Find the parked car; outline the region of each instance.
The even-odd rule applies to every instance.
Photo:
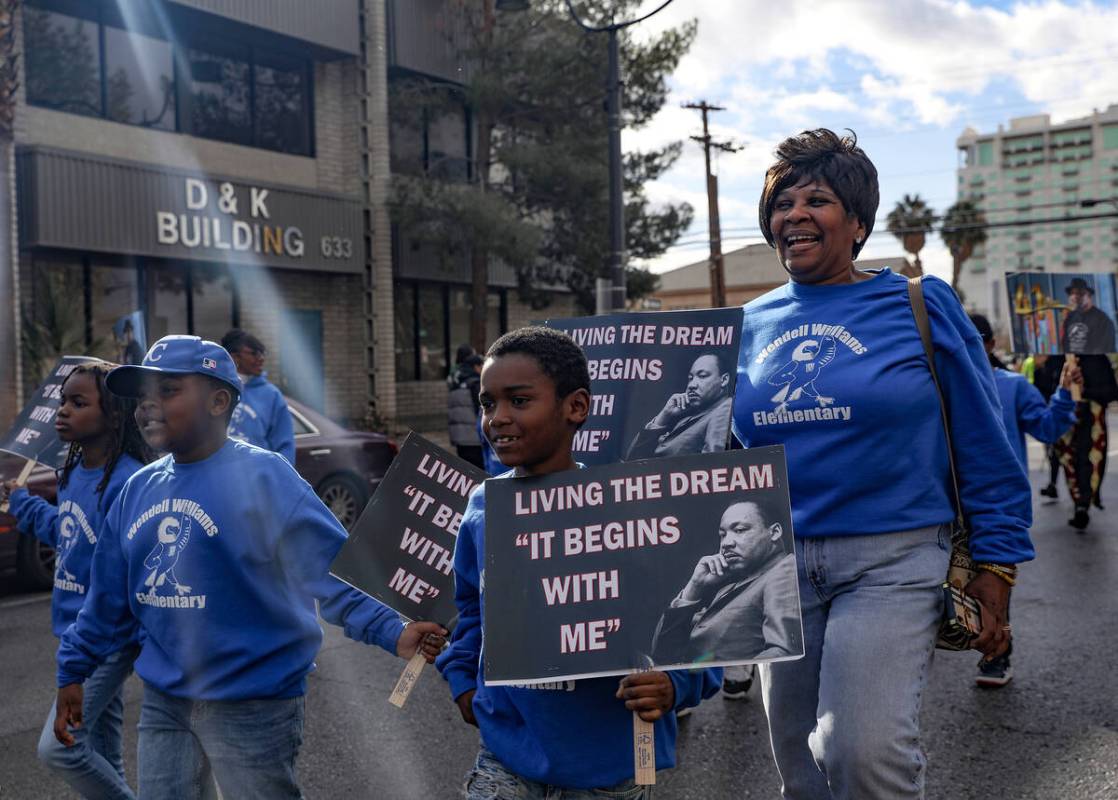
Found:
[[[292,418],[296,445],[296,468],[347,530],[352,527],[379,484],[398,450],[396,443],[384,434],[350,430],[296,401],[286,398]],[[21,582],[29,588],[47,589],[53,586],[54,550],[18,530],[15,519],[10,514],[0,513],[0,572],[15,571]],[[30,491],[55,503],[57,491],[55,471],[40,465],[32,473],[27,485]],[[0,452],[0,480],[15,479],[23,466],[23,459]]]

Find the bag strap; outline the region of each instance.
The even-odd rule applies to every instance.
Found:
[[[908,278],[908,295],[939,402],[942,422],[946,438],[957,523],[961,526],[964,522],[963,517],[961,497],[949,422],[949,416],[935,365],[931,328],[922,287],[922,276]]]

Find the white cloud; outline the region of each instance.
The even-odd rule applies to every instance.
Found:
[[[746,143],[745,151],[718,159],[723,226],[756,229],[755,203],[775,143],[802,128],[833,121],[833,127],[867,128],[876,153],[904,148],[906,142],[920,141],[907,159],[912,165],[891,171],[918,176],[932,166],[953,166],[953,138],[967,124],[986,132],[1018,115],[1050,110],[1055,120],[1084,115],[1118,101],[1118,3],[1071,0],[1024,0],[1002,9],[963,0],[832,0],[824,2],[801,0],[679,0],[633,30],[636,36],[650,35],[691,18],[698,18],[698,39],[671,79],[673,92],[665,109],[643,131],[625,131],[625,148],[656,146],[700,131],[698,114],[679,108],[679,103],[703,99],[727,106],[727,111],[711,116],[714,136]],[[706,230],[702,153],[689,141],[678,165],[648,192],[663,202],[687,199],[697,208],[695,230]],[[943,169],[937,179],[883,181],[882,207],[887,210],[896,198],[884,190],[919,191],[945,205],[955,190],[952,177]],[[950,259],[937,239],[922,254],[931,271],[950,273]],[[938,131],[937,137],[908,138],[918,131]],[[935,152],[920,148],[923,142],[934,141]]]

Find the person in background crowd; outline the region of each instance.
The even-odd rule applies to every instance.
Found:
[[[1082,400],[1078,404],[1076,425],[1054,444],[1063,470],[1075,511],[1068,524],[1081,532],[1088,527],[1090,519],[1089,511],[1091,506],[1103,511],[1101,500],[1101,486],[1106,473],[1108,446],[1108,433],[1106,415],[1108,405],[1118,400],[1118,382],[1110,357],[1100,354],[1077,356],[1083,380]],[[1051,371],[1062,370],[1065,356],[1052,356],[1047,363]]]
[[[1063,365],[1058,387],[1047,404],[1037,388],[1023,376],[1000,367],[1000,363],[993,353],[995,341],[993,329],[986,317],[971,313],[970,318],[982,339],[993,368],[1006,433],[1022,467],[1028,472],[1028,462],[1025,438],[1026,433],[1046,444],[1053,443],[1074,424],[1076,419],[1075,406],[1070,390],[1073,384],[1082,384],[1082,377],[1079,369],[1067,363]],[[1010,648],[999,657],[979,659],[976,682],[980,687],[998,688],[1004,686],[1012,679],[1011,654],[1013,649],[1011,640]]]
[[[7,482],[3,489],[11,494],[10,511],[22,529],[56,550],[54,590],[51,603],[52,631],[59,638],[77,617],[90,588],[91,565],[106,515],[127,479],[149,460],[150,454],[140,435],[134,416],[135,403],[110,394],[104,380],[114,365],[102,362],[78,365],[61,384],[61,403],[54,423],[60,440],[70,444],[63,468],[59,471],[57,506]],[[74,734],[74,747],[63,747],[54,736],[55,708],[53,703],[39,739],[38,758],[84,797],[93,800],[130,800],[134,795],[125,778],[123,751],[123,684],[130,674],[138,651],[134,637],[126,635],[121,645],[88,677],[82,712],[85,726]]]
[[[480,468],[485,469],[482,444],[478,431],[480,408],[478,397],[481,367],[484,360],[471,349],[469,353],[464,352],[468,345],[461,345],[457,353],[463,357],[457,364],[453,373],[448,379],[448,410],[449,438],[459,457]]]
[[[1035,358],[1035,368],[1033,378],[1033,383],[1044,399],[1048,403],[1058,386],[1060,373],[1062,369],[1062,359],[1058,361],[1052,360],[1051,356],[1039,353]],[[1057,480],[1061,469],[1059,453],[1054,443],[1045,445],[1045,456],[1047,460],[1049,471],[1049,479],[1047,484],[1039,490],[1039,494],[1054,501],[1058,498]]]
[[[760,228],[791,278],[790,283],[746,304],[734,407],[734,431],[746,447],[783,444],[786,451],[806,654],[802,660],[762,665],[759,669],[773,750],[786,798],[801,800],[915,800],[924,796],[926,758],[920,744],[920,709],[943,608],[942,585],[949,564],[950,524],[955,517],[946,441],[935,388],[908,297],[908,280],[888,269],[865,272],[853,264],[874,226],[879,197],[877,170],[853,138],[819,128],[782,141],[766,176],[759,206]],[[965,590],[982,604],[982,632],[975,645],[986,657],[998,657],[1009,645],[1007,610],[1015,564],[1031,559],[1029,485],[1006,437],[992,375],[980,338],[948,283],[925,276],[923,287],[959,474],[962,503],[971,527],[970,550],[981,569]]]
[[[114,339],[119,349],[118,360],[121,365],[134,365],[142,362],[144,354],[142,345],[136,340],[133,321],[127,316],[118,320],[113,327]]]
[[[231,329],[222,339],[221,344],[232,357],[244,387],[242,396],[234,411],[229,432],[229,436],[280,454],[291,464],[295,465],[296,453],[292,419],[286,400],[277,387],[270,383],[264,370],[266,348],[258,338],[241,329]]]

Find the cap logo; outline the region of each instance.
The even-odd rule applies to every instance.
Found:
[[[217,363],[214,359],[210,358],[202,358],[202,367],[209,369],[217,369]]]
[[[147,355],[145,361],[156,362],[161,360],[163,356],[163,351],[167,348],[167,344],[163,342],[158,342],[152,346]]]

